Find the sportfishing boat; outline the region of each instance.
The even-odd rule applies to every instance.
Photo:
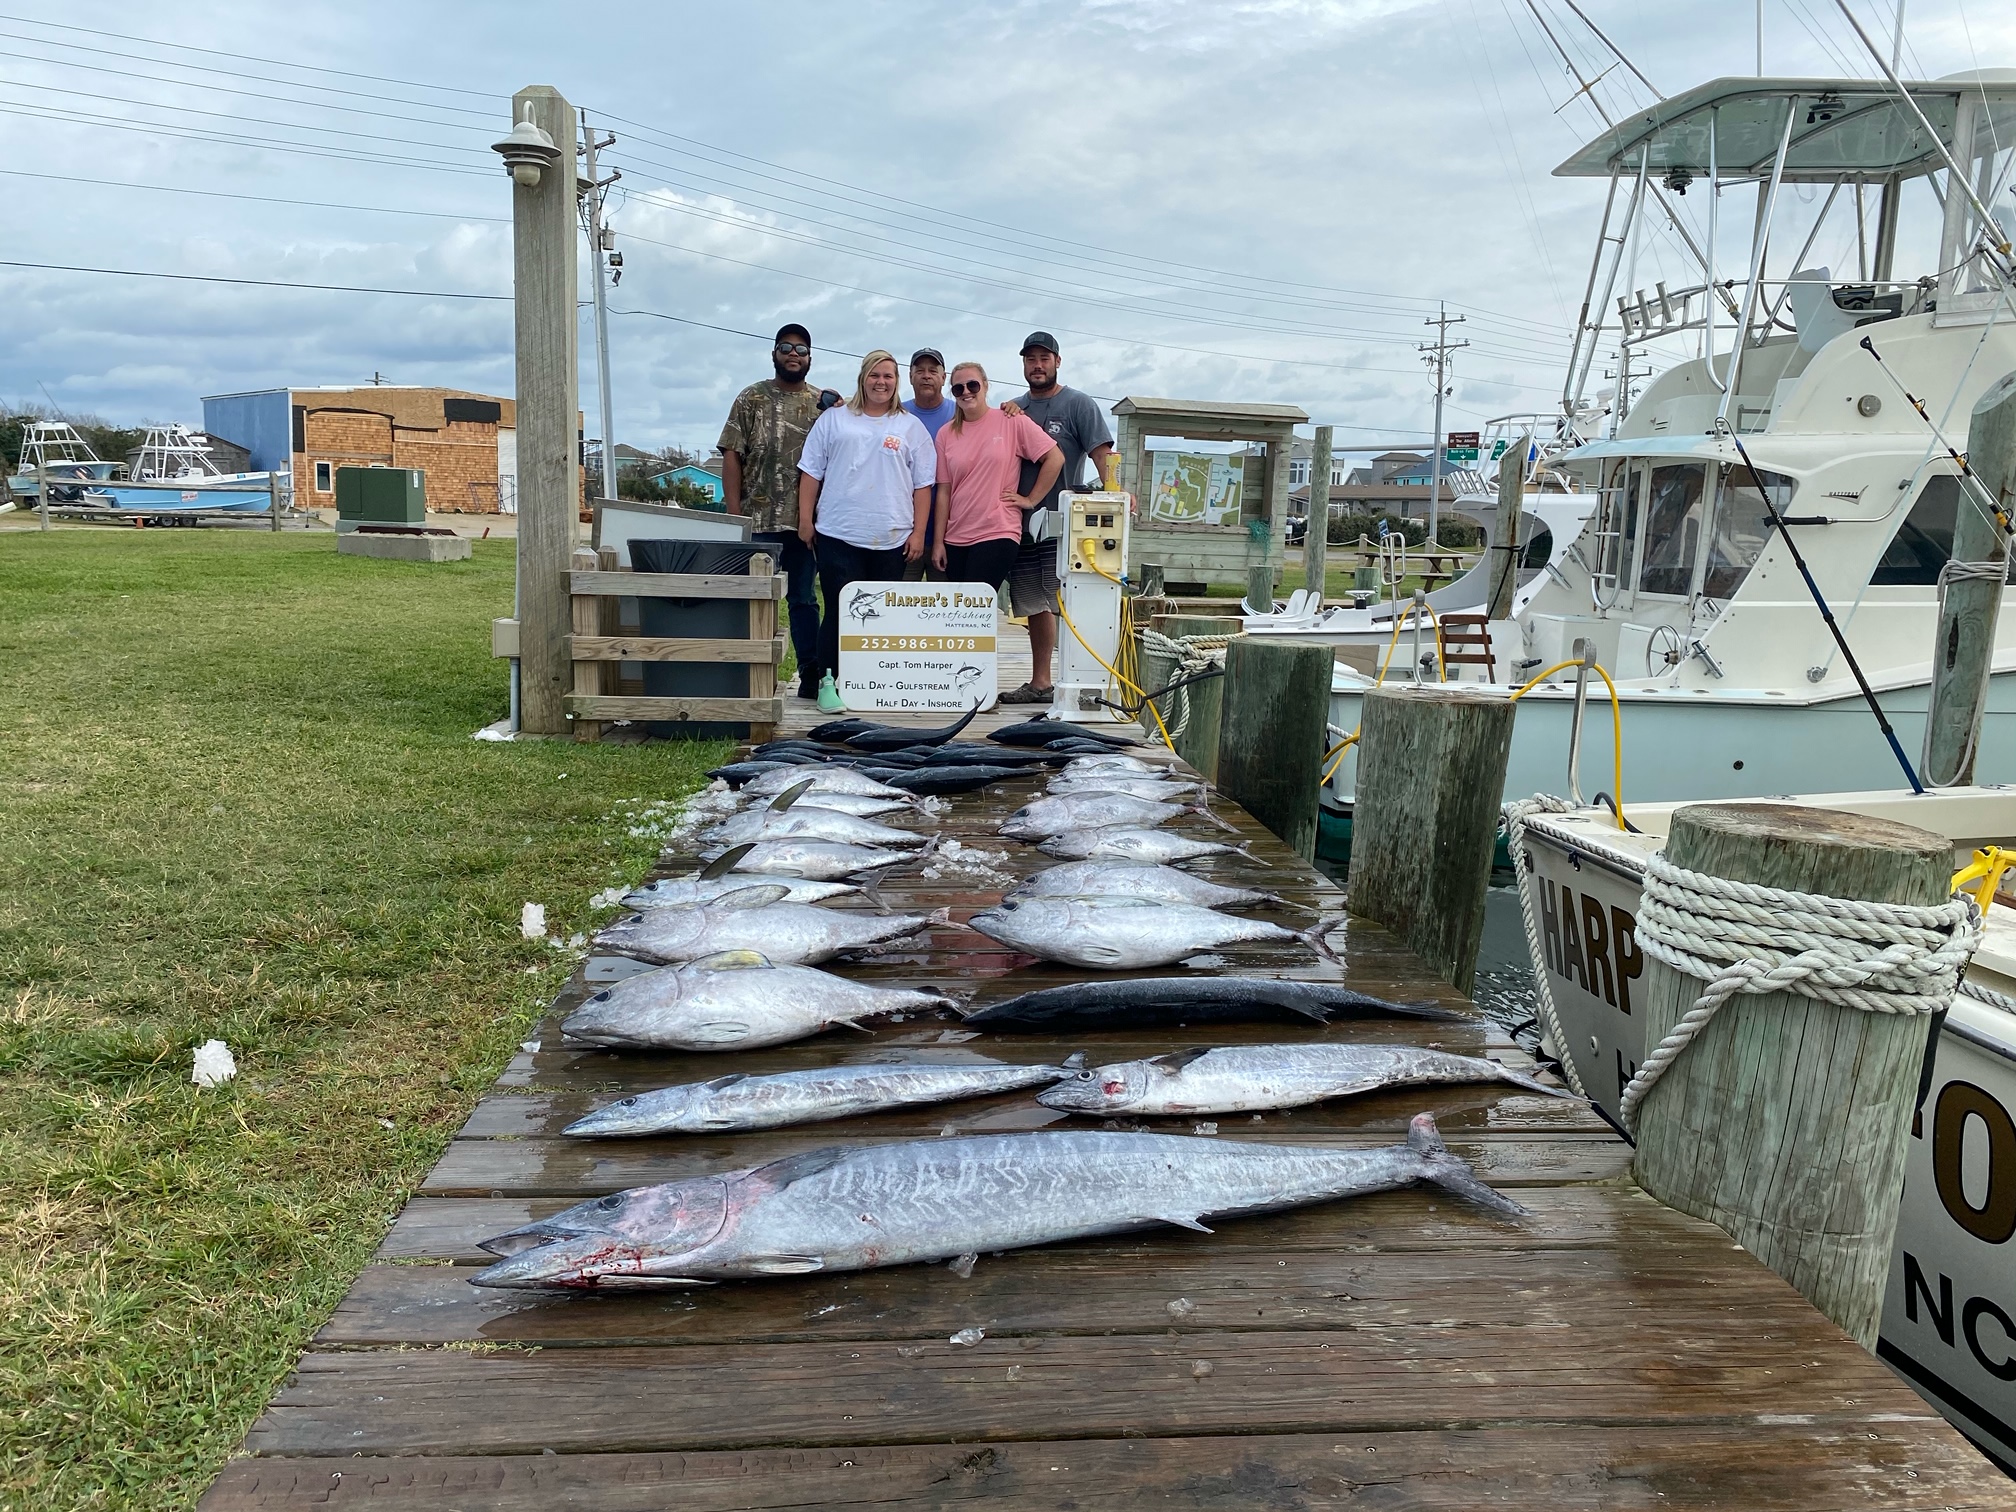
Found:
[[[1824,605],[1906,749],[1922,741],[1935,617],[1963,494],[1956,461],[1972,408],[1987,387],[2016,367],[2016,318],[2003,263],[2013,220],[2005,193],[2016,142],[2016,70],[1984,70],[1931,82],[1771,78],[1718,79],[1634,113],[1561,164],[1556,175],[1608,179],[1609,191],[1563,403],[1574,414],[1599,342],[1620,342],[1642,371],[1663,351],[1670,361],[1605,438],[1568,449],[1557,465],[1596,497],[1594,511],[1511,617],[1490,624],[1491,661],[1473,674],[1509,693],[1539,676],[1521,703],[1505,791],[1517,795],[1556,788],[1576,704],[1573,680],[1549,674],[1587,660],[1615,687],[1621,763],[1598,716],[1603,770],[1624,772],[1633,802],[1875,789],[1897,782],[1900,770],[1829,627]],[[2016,615],[2002,616],[1981,749],[1984,771],[2016,766]],[[1732,268],[1718,249],[1720,192],[1755,186],[1748,253]],[[1636,278],[1641,249],[1669,234],[1681,240],[1696,277],[1685,288]],[[1340,734],[1358,729],[1364,695],[1380,675],[1340,664],[1334,675],[1331,720]],[[1344,749],[1325,795],[1334,817],[1349,813],[1356,751]],[[1813,257],[1821,241],[1849,248],[1853,275],[1836,274]],[[1691,186],[1708,230],[1698,241],[1676,209]],[[1403,652],[1385,674],[1417,677],[1420,662]],[[1428,676],[1437,675],[1432,626],[1423,630]],[[1923,271],[1898,272],[1905,254],[1923,258]]]
[[[1953,841],[1956,869],[1985,851],[1978,895],[1987,897],[1984,938],[1938,1033],[1910,1138],[1903,1198],[1877,1353],[2011,1474],[2016,1474],[2016,1122],[2016,872],[2001,883],[2001,866],[2016,859],[2016,788],[1972,785],[1916,795],[1902,790],[1814,795],[1773,800],[1890,819],[1928,829]],[[1519,821],[1519,887],[1544,1031],[1543,1048],[1605,1116],[1617,1121],[1620,1097],[1646,1053],[1637,917],[1647,859],[1662,847],[1679,803],[1633,804],[1626,809],[1634,830],[1622,831],[1609,808],[1527,813]]]
[[[271,504],[268,472],[223,473],[211,458],[209,439],[180,424],[150,427],[132,462],[128,484],[111,483],[103,490],[112,506],[130,512],[171,513],[196,510],[265,512]]]
[[[1419,618],[1433,643],[1433,627],[1444,614],[1475,614],[1486,607],[1491,577],[1491,550],[1505,539],[1500,521],[1496,470],[1451,473],[1459,492],[1442,517],[1475,522],[1484,537],[1473,565],[1447,583],[1426,593],[1419,610],[1399,586],[1428,563],[1451,555],[1432,544],[1409,548],[1398,533],[1385,536],[1379,546],[1370,589],[1353,592],[1351,604],[1325,607],[1310,593],[1300,594],[1264,613],[1244,605],[1244,633],[1320,642],[1351,649],[1339,652],[1339,662],[1369,672],[1394,649],[1396,624],[1409,628]],[[1511,447],[1525,448],[1518,563],[1511,613],[1515,619],[1524,612],[1543,582],[1561,577],[1570,553],[1597,504],[1597,496],[1559,468],[1560,456],[1582,443],[1578,431],[1555,416],[1505,416],[1491,421],[1483,430],[1483,444],[1495,458]]]
[[[31,421],[24,423],[21,451],[15,472],[9,478],[9,487],[17,498],[35,498],[42,469],[51,481],[51,501],[82,502],[92,484],[109,479],[121,464],[102,460],[70,422]]]

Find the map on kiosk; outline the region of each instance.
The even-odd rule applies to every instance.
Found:
[[[996,595],[986,583],[906,582],[854,582],[842,591],[837,688],[847,709],[858,712],[965,712],[978,703],[991,709],[998,694]]]
[[[1213,525],[1236,525],[1240,523],[1243,486],[1243,459],[1236,456],[1185,453],[1160,450],[1153,452],[1148,516],[1153,521]]]

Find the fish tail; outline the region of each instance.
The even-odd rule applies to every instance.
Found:
[[[1409,1147],[1424,1162],[1423,1178],[1484,1207],[1514,1217],[1530,1216],[1527,1210],[1479,1180],[1466,1162],[1453,1155],[1442,1140],[1432,1114],[1424,1112],[1414,1116],[1410,1123],[1407,1139]]]
[[[1238,833],[1237,827],[1211,810],[1205,801],[1190,806],[1193,811],[1213,824],[1230,833]]]
[[[1524,1089],[1547,1096],[1579,1101],[1587,1101],[1566,1088],[1548,1085],[1531,1075],[1494,1062],[1501,1080]]]
[[[1257,901],[1278,907],[1320,915],[1321,910],[1312,905],[1295,901],[1279,895],[1270,893],[1262,893],[1258,895]]]
[[[1341,966],[1343,962],[1330,946],[1327,937],[1342,921],[1335,919],[1326,920],[1319,917],[1318,921],[1307,930],[1295,932],[1295,936],[1325,960]]]
[[[1254,854],[1250,847],[1250,843],[1245,843],[1229,847],[1232,851],[1262,866],[1272,868],[1272,864]]]

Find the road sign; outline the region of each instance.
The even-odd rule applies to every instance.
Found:
[[[1474,462],[1478,460],[1481,437],[1479,432],[1450,432],[1446,439],[1446,458],[1452,462]]]

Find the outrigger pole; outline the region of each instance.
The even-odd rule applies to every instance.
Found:
[[[1788,551],[1880,729],[1915,794],[1923,795],[1926,790],[1910,762],[1827,602],[1772,499],[1739,436],[1725,422],[1717,421],[1737,450],[1767,513]]]

